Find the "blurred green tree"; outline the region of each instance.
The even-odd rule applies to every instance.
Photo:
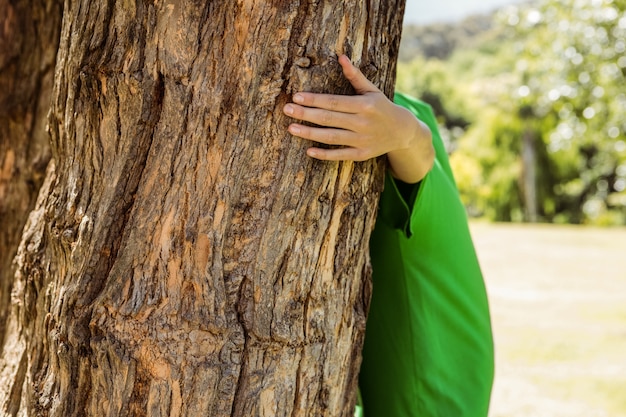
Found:
[[[545,188],[543,214],[549,220],[606,224],[626,224],[626,87],[626,17],[624,0],[553,0],[542,2],[538,7],[512,8],[505,16],[516,39],[514,50],[521,56],[515,69],[520,84],[515,86],[519,113],[536,131],[547,156],[539,168],[550,182]]]
[[[626,224],[626,28],[626,0],[544,0],[533,4],[508,7],[497,15],[493,27],[462,49],[457,49],[445,63],[420,58],[399,67],[398,88],[425,98],[434,106],[448,130],[458,134],[449,137],[459,139],[452,158],[464,201],[472,213],[500,221],[544,221],[593,224]]]

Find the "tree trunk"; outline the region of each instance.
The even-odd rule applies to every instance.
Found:
[[[28,214],[33,209],[38,191],[43,181],[46,167],[50,158],[49,140],[45,128],[52,90],[54,65],[61,23],[61,6],[58,1],[45,0],[37,1],[19,1],[0,0],[0,352],[4,344],[5,328],[10,302],[10,295],[15,271],[12,264]]]
[[[2,357],[26,370],[24,382],[0,380],[0,396],[22,389],[21,402],[8,415],[89,416],[348,416],[352,413],[369,293],[367,245],[382,182],[383,162],[329,163],[306,158],[306,143],[288,136],[281,109],[295,91],[351,93],[335,57],[346,52],[387,95],[392,92],[404,1],[244,1],[222,2],[162,1],[156,2],[67,0],[65,6],[49,124],[54,160],[20,243],[8,334],[13,342]]]
[[[537,163],[536,152],[536,139],[534,131],[528,127],[524,131],[522,135],[522,187],[524,198],[524,219],[526,222],[535,223],[538,221],[538,211],[537,190],[536,167]]]

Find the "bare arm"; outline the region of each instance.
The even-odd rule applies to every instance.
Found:
[[[344,74],[358,93],[354,96],[334,95],[299,92],[294,95],[293,102],[284,107],[284,113],[296,119],[313,123],[321,127],[312,127],[293,122],[288,129],[292,135],[326,144],[344,146],[336,149],[309,148],[306,153],[311,157],[323,160],[346,160],[361,161],[387,154],[392,175],[405,183],[416,183],[423,179],[433,165],[435,152],[433,148],[430,129],[409,111],[393,103],[352,64],[347,56],[343,55],[338,58]]]

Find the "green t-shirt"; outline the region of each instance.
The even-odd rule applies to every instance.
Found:
[[[494,370],[493,345],[488,305],[483,279],[471,238],[464,206],[461,201],[431,107],[417,100],[397,93],[395,102],[410,110],[432,129],[436,158],[433,168],[418,185],[404,184],[388,175],[380,201],[378,217],[370,242],[370,249],[373,272],[373,294],[369,313],[359,382],[365,417],[487,417]]]

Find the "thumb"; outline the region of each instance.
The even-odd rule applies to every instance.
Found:
[[[366,78],[358,68],[353,65],[349,58],[345,55],[341,55],[338,60],[342,68],[344,75],[354,88],[358,94],[364,94],[370,92],[379,92],[380,90],[372,83]]]

